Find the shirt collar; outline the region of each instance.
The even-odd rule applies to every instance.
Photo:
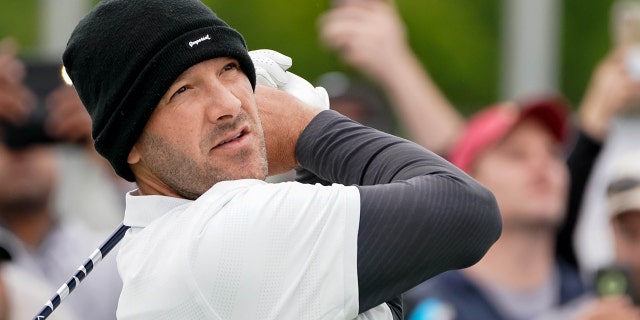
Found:
[[[170,211],[182,205],[189,204],[195,201],[186,199],[159,195],[135,195],[138,191],[138,189],[130,191],[126,195],[126,206],[125,211],[124,224],[131,227],[145,227],[158,218]],[[216,184],[201,196],[211,199],[221,199],[232,196],[237,190],[241,190],[251,185],[260,184],[266,184],[265,181],[253,179],[238,179],[240,180],[223,181]]]
[[[126,204],[124,222],[125,225],[133,227],[145,227],[153,221],[176,207],[192,202],[192,200],[158,195],[133,195],[138,191],[137,189],[126,193]]]

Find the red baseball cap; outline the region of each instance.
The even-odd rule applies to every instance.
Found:
[[[537,96],[539,97],[525,99],[515,102],[504,102],[491,106],[480,111],[471,117],[457,142],[455,143],[448,156],[449,161],[464,171],[469,172],[472,164],[477,156],[488,147],[501,140],[521,121],[530,117],[536,117],[545,125],[560,144],[564,144],[568,141],[569,115],[569,105],[565,99],[559,96]]]

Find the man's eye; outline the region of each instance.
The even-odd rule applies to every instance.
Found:
[[[173,97],[186,91],[186,87],[184,86],[181,87],[177,90],[175,92],[172,96]]]
[[[236,62],[232,62],[228,64],[222,69],[225,71],[233,70],[234,69],[238,69],[239,67],[239,66]]]

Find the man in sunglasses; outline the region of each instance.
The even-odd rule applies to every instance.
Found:
[[[640,303],[638,296],[640,292],[640,172],[636,171],[627,171],[623,174],[619,174],[610,183],[607,189],[608,211],[612,228],[615,248],[615,268],[608,267],[600,271],[597,284],[604,287],[598,288],[603,295],[615,292],[606,292],[613,286],[628,295],[636,304]],[[621,282],[611,282],[619,278]],[[635,161],[639,160],[636,154]],[[623,277],[614,277],[619,274]]]

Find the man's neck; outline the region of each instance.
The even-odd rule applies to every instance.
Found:
[[[531,232],[523,232],[523,230],[512,230],[505,228],[499,240],[494,244],[483,258],[475,265],[463,271],[468,275],[481,282],[490,281],[494,283],[501,283],[515,290],[522,290],[533,289],[552,276],[555,256],[555,235],[553,231],[531,230]]]

